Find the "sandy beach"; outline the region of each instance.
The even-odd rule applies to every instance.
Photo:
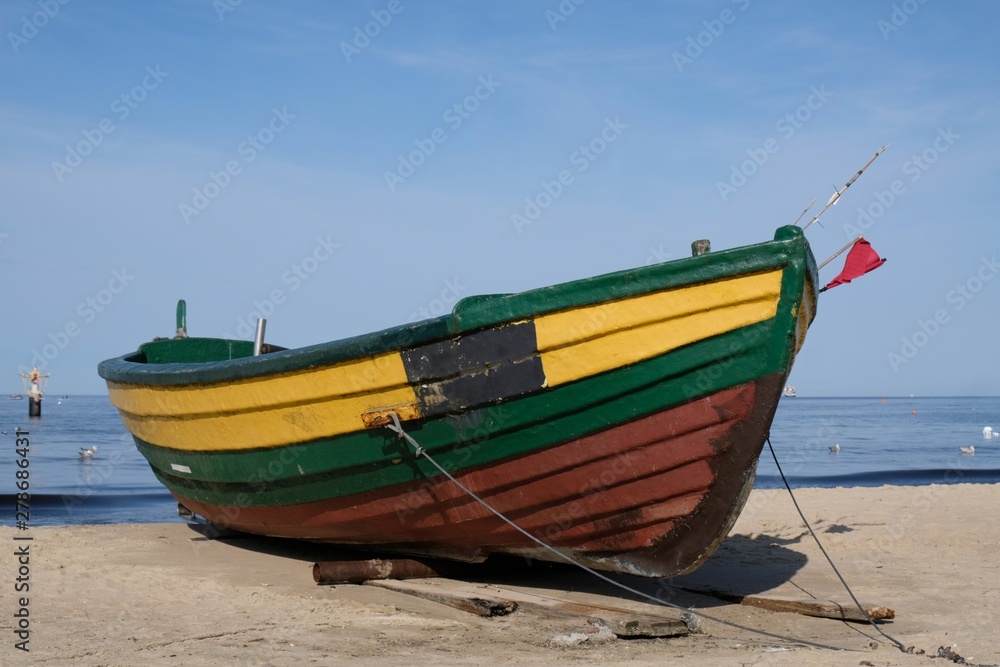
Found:
[[[996,611],[1000,606],[996,574],[1000,529],[994,519],[1000,489],[989,484],[798,490],[795,495],[825,547],[862,603],[892,607],[896,617],[879,627],[914,653],[906,654],[865,624],[756,609],[690,591],[709,588],[749,595],[851,601],[802,524],[786,492],[756,490],[729,537],[706,565],[689,575],[665,583],[620,576],[629,585],[723,620],[795,639],[782,640],[702,619],[698,632],[675,638],[619,639],[580,618],[550,618],[523,609],[503,617],[483,618],[439,603],[369,585],[317,586],[312,579],[312,563],[344,556],[329,547],[240,536],[209,541],[192,525],[166,524],[35,528],[26,533],[7,527],[0,530],[4,543],[0,664],[75,665],[157,665],[440,664],[543,664],[902,665],[926,665],[942,645],[972,664],[1000,664]],[[485,594],[507,585],[548,597],[607,599],[627,605],[632,596],[576,570],[521,564],[520,571],[479,579]],[[21,604],[24,595],[30,617],[29,653],[15,649]],[[20,565],[15,552],[29,544],[30,590],[14,593]]]

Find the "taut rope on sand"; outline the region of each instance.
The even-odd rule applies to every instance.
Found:
[[[416,456],[422,456],[440,472],[469,496],[493,514],[532,541],[563,560],[620,589],[655,603],[681,611],[687,614],[718,623],[722,625],[770,638],[816,648],[838,651],[846,651],[851,650],[769,632],[732,622],[678,605],[638,590],[620,582],[579,562],[531,534],[501,513],[459,481],[427,453],[423,446],[404,430],[397,414],[388,413],[391,423],[385,425],[414,448]],[[907,652],[901,643],[887,636],[878,631],[896,644],[902,651]],[[867,613],[864,615],[874,625]]]
[[[767,443],[783,482],[800,517],[822,553],[848,593],[869,624],[881,635],[891,642],[903,652],[907,652],[906,647],[899,641],[881,630],[861,604],[825,549],[803,513],[796,500],[789,484],[782,470],[768,434]]]

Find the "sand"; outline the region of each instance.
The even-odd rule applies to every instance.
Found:
[[[182,524],[51,527],[29,529],[30,542],[14,541],[26,533],[5,527],[0,532],[5,545],[0,565],[0,665],[271,665],[550,664],[859,665],[942,665],[947,661],[931,658],[943,645],[972,664],[1000,664],[996,613],[1000,606],[996,572],[1000,535],[997,519],[998,485],[964,485],[798,490],[795,497],[860,601],[892,607],[897,617],[879,627],[915,653],[905,654],[867,625],[749,608],[671,587],[725,586],[745,594],[850,600],[805,529],[785,491],[754,491],[742,516],[717,553],[698,571],[665,584],[630,577],[622,580],[724,620],[840,650],[766,637],[705,620],[698,633],[678,638],[621,640],[593,630],[584,619],[548,619],[524,610],[505,617],[483,618],[440,604],[366,585],[317,586],[312,579],[312,562],[337,556],[329,547],[256,538],[206,540],[196,528]],[[594,593],[629,598],[577,571],[524,565],[515,582],[549,596]],[[15,649],[19,596],[27,595],[30,618],[29,653]],[[30,543],[30,591],[14,593],[19,565],[15,550]]]

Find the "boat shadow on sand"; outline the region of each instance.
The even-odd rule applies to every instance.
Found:
[[[758,594],[789,584],[796,586],[794,579],[810,558],[794,548],[804,539],[804,534],[793,538],[783,538],[766,535],[732,535],[726,538],[705,564],[690,574],[664,579],[655,579],[615,573],[600,573],[642,594],[629,592],[570,564],[545,562],[510,556],[492,556],[483,564],[454,563],[422,558],[423,563],[442,566],[450,579],[503,586],[523,587],[551,591],[590,594],[640,602],[652,602],[647,595],[673,606],[707,608],[726,605],[731,603],[705,593],[712,591],[741,596]],[[189,528],[203,536],[195,539],[217,541],[236,549],[302,563],[302,581],[309,580],[312,563],[338,563],[376,559],[410,558],[405,555],[366,551],[333,545],[281,538],[270,538],[229,530],[219,530],[201,523],[188,523]]]

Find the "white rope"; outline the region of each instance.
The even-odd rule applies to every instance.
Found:
[[[392,424],[386,424],[388,428],[412,445],[417,456],[423,456],[440,472],[464,492],[500,519],[541,547],[569,563],[618,588],[661,605],[665,606],[734,628],[772,638],[813,647],[838,651],[847,650],[841,648],[799,639],[765,631],[731,622],[683,607],[630,587],[607,576],[579,562],[531,534],[501,513],[464,485],[434,460],[418,442],[404,430],[396,413],[389,413]]]
[[[855,595],[853,591],[829,555],[798,504],[790,485],[782,470],[776,454],[768,435],[766,440],[779,473],[795,508],[808,531],[813,538],[819,549],[851,598],[869,624],[880,634],[895,645],[900,650],[905,653],[907,649],[901,642],[882,631],[871,617]]]

